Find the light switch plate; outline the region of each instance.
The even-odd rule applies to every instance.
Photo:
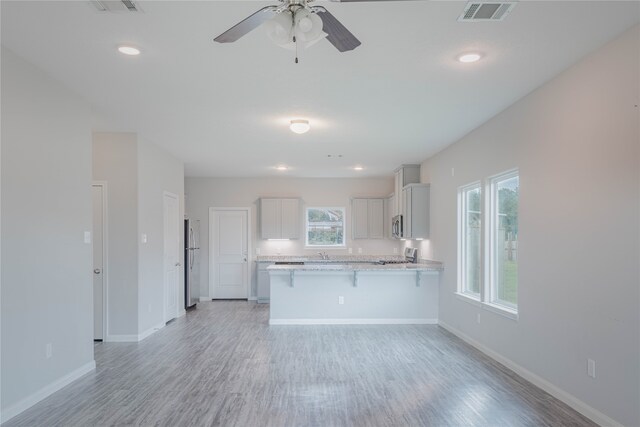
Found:
[[[84,243],[89,244],[91,243],[91,232],[89,231],[85,231],[84,234]]]
[[[141,242],[143,243],[147,243],[148,240],[147,235],[148,234],[143,233],[141,236]]]

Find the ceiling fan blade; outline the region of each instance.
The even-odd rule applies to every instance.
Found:
[[[266,21],[276,15],[277,6],[268,6],[259,10],[215,38],[214,41],[221,43],[228,43],[236,41],[259,26]]]
[[[332,2],[376,2],[385,1],[383,2],[390,1],[421,1],[419,0],[329,0]]]
[[[361,42],[350,32],[330,13],[323,6],[318,6],[313,8],[323,21],[323,30],[327,35],[327,40],[337,48],[341,52],[350,51],[361,45]]]

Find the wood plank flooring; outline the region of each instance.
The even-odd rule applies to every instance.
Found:
[[[395,426],[590,426],[594,424],[561,402],[519,377],[441,328],[430,325],[268,326],[268,306],[242,301],[199,302],[198,308],[140,343],[97,343],[94,349],[98,369],[63,389],[6,423],[6,427],[29,426]]]

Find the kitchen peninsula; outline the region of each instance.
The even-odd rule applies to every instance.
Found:
[[[325,262],[305,263],[297,265],[270,265],[267,269],[270,279],[270,325],[318,324],[436,324],[438,319],[438,289],[439,277],[442,265],[436,262],[422,261],[415,263],[387,264],[383,265],[371,262],[362,261],[358,262],[354,259],[350,262]]]

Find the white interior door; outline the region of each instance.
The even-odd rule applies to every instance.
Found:
[[[167,322],[177,317],[179,276],[180,267],[179,232],[179,205],[177,196],[165,192],[163,201],[164,219],[164,296],[165,300],[164,317],[164,321]]]
[[[212,242],[213,250],[211,251],[213,272],[212,276],[213,282],[213,299],[248,299],[248,212],[244,210],[214,210],[211,218]]]
[[[93,301],[94,323],[94,340],[104,340],[104,260],[103,247],[104,214],[103,195],[104,189],[102,185],[92,185],[93,214]]]

